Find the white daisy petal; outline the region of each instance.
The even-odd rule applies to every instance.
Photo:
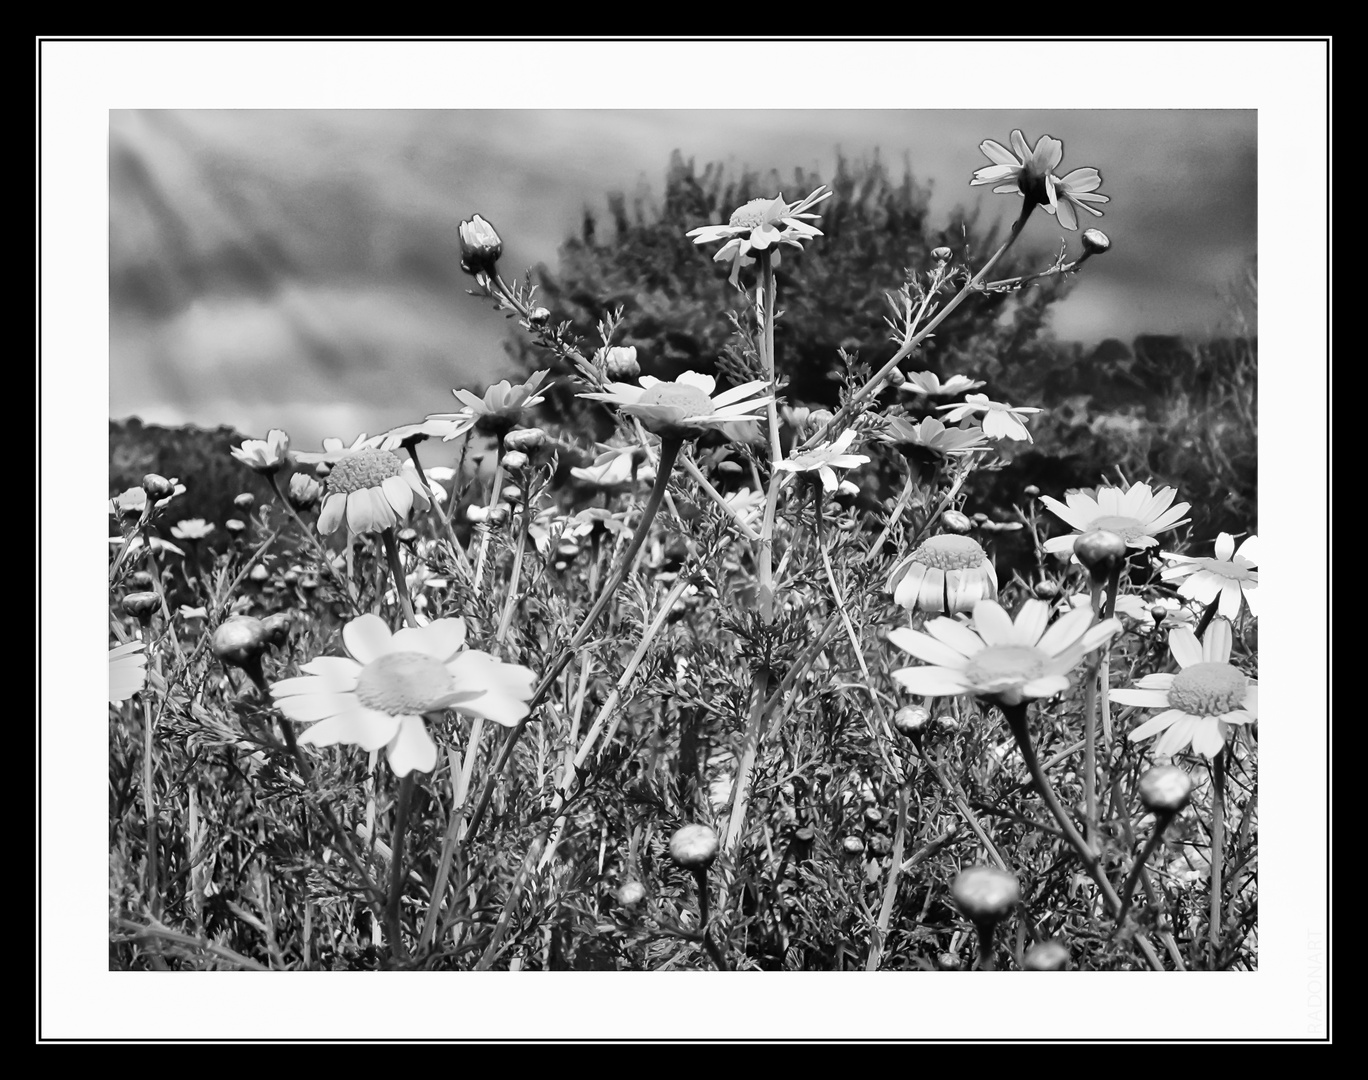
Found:
[[[925,666],[899,669],[892,672],[892,677],[911,693],[925,697],[954,696],[967,693],[971,690],[961,672],[942,667]]]
[[[928,634],[905,627],[899,627],[888,632],[888,640],[897,647],[917,658],[930,664],[948,668],[963,668],[967,658],[949,645]],[[943,617],[930,621],[929,626],[954,621]]]
[[[1202,646],[1192,631],[1185,627],[1177,627],[1170,631],[1168,640],[1170,651],[1181,668],[1186,668],[1194,664],[1203,662],[1203,651]]]
[[[430,772],[435,768],[437,757],[437,747],[428,733],[422,717],[400,716],[399,729],[392,741],[388,744],[387,759],[394,774],[398,777],[407,776],[411,771]]]
[[[343,641],[346,648],[353,658],[362,664],[369,664],[380,656],[394,650],[390,647],[392,636],[388,627],[380,617],[372,613],[365,613],[345,625],[343,629]]]

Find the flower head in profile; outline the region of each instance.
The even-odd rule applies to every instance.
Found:
[[[775,469],[796,473],[817,472],[824,490],[829,493],[835,491],[838,483],[834,469],[850,469],[869,462],[869,456],[846,453],[856,437],[854,429],[847,429],[833,441],[819,444],[810,449],[775,463]]]
[[[143,653],[144,641],[134,641],[119,645],[109,650],[109,701],[114,704],[122,703],[144,687],[146,680],[146,657]]]
[[[1224,618],[1213,620],[1201,641],[1188,628],[1176,628],[1169,633],[1169,650],[1181,669],[1176,673],[1157,673],[1143,676],[1133,688],[1111,691],[1111,701],[1122,705],[1164,710],[1137,726],[1128,736],[1134,742],[1162,734],[1152,749],[1156,755],[1174,755],[1190,744],[1193,750],[1211,759],[1221,752],[1232,725],[1248,724],[1258,718],[1257,684],[1229,662],[1232,648],[1231,626]]]
[[[887,584],[887,590],[893,594],[894,602],[909,611],[919,609],[926,612],[941,613],[970,612],[980,600],[995,600],[998,593],[998,582],[994,566],[981,545],[969,537],[948,533],[929,538],[895,565]]]
[[[495,273],[497,260],[502,253],[502,241],[494,227],[479,215],[475,213],[470,220],[463,220],[458,227],[461,252],[460,265],[463,271],[474,276],[488,276]]]
[[[337,461],[328,476],[318,521],[319,533],[330,535],[345,521],[350,535],[381,531],[406,518],[415,502],[424,510],[431,504],[424,482],[415,469],[406,470],[398,457],[391,452],[377,449],[365,449],[350,454]]]
[[[946,412],[945,421],[954,423],[970,415],[982,415],[981,424],[984,433],[988,438],[1033,441],[1024,423],[1024,417],[1043,411],[1036,407],[1019,407],[991,400],[984,394],[968,394],[965,403],[939,406],[940,410]]]
[[[310,452],[296,451],[293,455],[296,461],[302,464],[326,464],[331,466],[346,457],[360,451],[375,448],[384,436],[372,436],[362,433],[354,439],[351,444],[346,444],[342,439],[334,437],[325,438],[322,443],[323,447],[322,452]]]
[[[924,466],[939,465],[946,457],[968,453],[972,451],[989,449],[986,437],[981,429],[948,428],[940,419],[927,417],[915,424],[900,416],[886,418],[884,427],[876,433],[876,437],[895,446],[907,457]]]
[[[526,381],[515,386],[508,380],[503,380],[487,388],[482,397],[464,389],[453,390],[453,394],[465,407],[458,413],[430,414],[426,421],[455,423],[453,429],[443,436],[444,442],[454,439],[472,426],[481,433],[501,438],[521,421],[523,411],[539,405],[544,399],[544,395],[537,393],[548,372],[544,369],[536,372]]]
[[[203,539],[215,531],[215,526],[203,519],[195,518],[180,521],[170,529],[172,536],[177,539],[191,541]]]
[[[1154,493],[1148,484],[1141,483],[1124,490],[1113,487],[1102,487],[1093,495],[1078,490],[1067,492],[1063,503],[1049,496],[1041,496],[1041,500],[1051,512],[1078,531],[1072,534],[1047,540],[1042,546],[1050,553],[1072,552],[1077,536],[1097,530],[1105,530],[1119,535],[1130,549],[1157,546],[1155,534],[1175,528],[1189,520],[1181,516],[1191,507],[1187,502],[1174,503],[1177,489],[1169,487]]]
[[[899,627],[888,634],[889,641],[929,665],[898,669],[891,674],[911,693],[924,696],[948,696],[971,694],[1005,705],[1018,705],[1027,699],[1052,697],[1069,689],[1068,673],[1090,652],[1104,644],[1122,628],[1114,617],[1092,626],[1092,612],[1076,609],[1049,625],[1049,605],[1042,600],[1026,600],[1014,621],[996,601],[982,600],[973,608],[973,627],[947,616],[927,621],[924,632]]]
[[[820,215],[810,212],[811,208],[830,197],[833,193],[824,184],[802,200],[791,204],[785,202],[781,194],[775,199],[760,198],[751,200],[733,212],[726,225],[707,225],[687,232],[697,245],[723,240],[727,241],[714,256],[714,262],[732,261],[731,284],[738,285],[739,268],[754,263],[753,252],[773,251],[773,264],[779,264],[778,244],[801,248],[803,240],[824,234],[808,222],[817,220]]]
[[[760,392],[769,385],[763,380],[750,381],[713,396],[716,381],[710,376],[686,370],[674,381],[663,381],[650,376],[642,376],[637,387],[627,383],[608,383],[609,391],[582,393],[576,396],[616,406],[623,413],[638,418],[646,429],[664,438],[692,439],[729,422],[753,418],[773,397]]]
[[[288,462],[289,435],[281,429],[271,429],[265,440],[247,439],[241,445],[230,449],[232,456],[255,471],[263,475],[272,475]]]
[[[399,425],[372,439],[372,446],[384,450],[406,449],[432,437],[439,437],[446,441],[459,437],[474,426],[474,417],[459,413],[449,418],[435,419],[430,418],[421,422]]]
[[[1233,621],[1239,616],[1242,598],[1249,606],[1250,612],[1257,617],[1258,557],[1257,536],[1252,535],[1245,539],[1237,549],[1232,534],[1221,532],[1216,542],[1214,558],[1198,558],[1166,553],[1161,557],[1174,564],[1162,572],[1163,580],[1180,581],[1179,594],[1204,604],[1209,604],[1219,598],[1218,614]]]
[[[943,381],[935,374],[929,371],[922,371],[906,374],[904,383],[899,387],[900,391],[928,396],[954,396],[984,386],[984,381],[975,380],[963,375],[954,375]]]
[[[148,498],[146,491],[141,487],[134,487],[126,490],[109,502],[109,512],[111,516],[133,518],[141,516],[147,512]],[[186,487],[173,479],[170,483],[174,485],[171,494],[154,502],[154,509],[163,509],[173,498],[185,493]]]
[[[449,708],[511,727],[528,715],[535,676],[529,668],[505,663],[481,651],[465,649],[465,625],[462,619],[436,619],[424,626],[391,632],[381,618],[368,612],[346,624],[342,634],[348,657],[319,656],[301,667],[305,675],[276,682],[269,688],[279,710],[292,721],[312,724],[299,738],[299,743],[323,746],[349,742],[369,751],[384,748],[393,773],[401,777],[414,770],[432,771],[438,753],[423,716]]]
[[[984,140],[979,148],[994,164],[975,170],[971,186],[993,184],[994,193],[1016,193],[1031,200],[1059,219],[1060,225],[1071,231],[1077,229],[1079,208],[1099,217],[1103,213],[1090,204],[1109,202],[1109,197],[1096,193],[1103,180],[1097,170],[1090,167],[1074,170],[1062,178],[1053,175],[1063,158],[1063,142],[1047,135],[1041,137],[1033,149],[1028,145],[1020,129],[1011,132],[1011,150],[992,140]]]

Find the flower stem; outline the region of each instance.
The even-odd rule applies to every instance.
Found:
[[[1047,776],[1041,767],[1034,749],[1027,724],[1025,702],[1012,705],[1000,704],[1030,774],[1043,799],[1069,842],[1078,853],[1085,869],[1097,885],[1107,905],[1114,916],[1120,911],[1120,900],[1101,869],[1097,856],[1079,833],[1059,801]]]
[[[437,494],[439,486],[435,480],[429,479],[419,459],[415,444],[408,444],[407,449],[420,478],[423,479],[430,492],[432,509],[435,517],[442,523],[453,552],[462,571],[468,576],[473,573],[467,555],[456,537],[450,517],[442,511]],[[451,498],[455,502],[455,493]]]
[[[486,518],[480,531],[480,541],[472,575],[472,591],[477,597],[481,590],[483,570],[491,534],[490,524]],[[503,442],[500,438],[496,445],[496,463],[487,510],[492,511],[497,504],[501,489],[504,471],[503,459],[504,455]]]
[[[1225,840],[1224,833],[1224,799],[1225,769],[1223,748],[1214,758],[1211,772],[1213,785],[1210,863],[1210,894],[1209,935],[1211,947],[1211,968],[1215,968],[1220,959],[1222,926],[1223,922],[1222,883],[1223,860]]]
[[[155,917],[160,913],[160,895],[158,885],[159,850],[157,812],[155,804],[153,742],[153,717],[150,695],[145,692],[140,695],[142,699],[144,717],[143,782],[144,810],[146,822],[147,872],[147,882],[149,905]]]
[[[1124,919],[1129,909],[1135,888],[1145,870],[1148,860],[1159,846],[1165,830],[1173,818],[1173,813],[1156,813],[1154,827],[1143,849],[1137,857],[1125,882],[1120,896],[1121,908],[1117,916],[1118,927]]]
[[[405,832],[415,784],[414,772],[410,771],[402,778],[398,792],[391,849],[391,877],[386,912],[387,933],[390,939],[391,960],[407,962],[410,955],[407,947],[403,940],[400,916],[400,902],[404,881],[403,864]]]
[[[409,595],[406,576],[403,569],[393,528],[388,526],[381,532],[391,578],[407,625],[416,628],[418,625]]]
[[[777,408],[777,391],[774,346],[774,308],[775,294],[774,271],[769,251],[760,252],[761,280],[757,297],[757,311],[762,322],[761,355],[765,376],[770,385],[770,400],[766,407],[770,439],[770,474],[766,497],[766,504],[759,537],[758,568],[758,601],[762,617],[768,625],[774,618],[773,556],[773,537],[781,474],[777,467],[783,459]]]

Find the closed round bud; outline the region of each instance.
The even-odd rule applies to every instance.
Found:
[[[810,412],[808,418],[808,423],[811,428],[815,429],[819,429],[824,427],[834,419],[834,415],[829,409],[815,409]]]
[[[811,843],[815,837],[815,830],[810,826],[802,826],[795,830],[794,835],[794,839],[799,842],[805,844]]]
[[[494,273],[496,263],[502,252],[502,241],[493,226],[477,214],[468,221],[461,221],[459,228],[461,251],[460,269],[471,275]]]
[[[515,471],[525,468],[529,460],[527,454],[520,451],[509,451],[504,456],[504,464],[507,469]],[[513,489],[506,489],[502,494],[507,498],[515,498],[518,493]],[[510,490],[515,493],[510,495]]]
[[[291,475],[287,496],[292,507],[297,511],[303,511],[313,508],[320,500],[323,493],[323,487],[318,481],[304,473],[299,472]]]
[[[306,574],[300,578],[299,584],[302,589],[308,590],[312,590],[317,588],[319,584],[319,578],[314,574]],[[422,596],[417,599],[422,600]]]
[[[1105,253],[1110,249],[1111,243],[1108,236],[1099,229],[1089,229],[1084,231],[1081,239],[1085,251],[1088,255]]]
[[[1032,498],[1039,496],[1040,490],[1038,486],[1032,484],[1026,486],[1023,490],[1023,492],[1027,497]]]
[[[269,572],[265,565],[258,563],[254,565],[249,573],[249,577],[252,581],[259,582],[266,581],[269,577]]]
[[[1043,580],[1035,584],[1033,588],[1034,595],[1038,598],[1044,600],[1050,600],[1056,598],[1060,593],[1060,588],[1055,582],[1047,580]]]
[[[1048,940],[1036,944],[1027,950],[1023,958],[1023,966],[1026,971],[1061,971],[1069,968],[1070,954],[1068,948],[1058,941]]]
[[[899,733],[910,738],[922,733],[931,722],[931,715],[926,708],[916,705],[908,705],[901,708],[895,713],[894,726]]]
[[[547,433],[541,427],[530,427],[513,430],[507,433],[503,439],[503,445],[506,451],[518,451],[529,454],[544,447],[548,441]]]
[[[883,814],[877,807],[868,807],[865,812],[865,819],[867,823],[876,828],[882,826],[883,822]]]
[[[616,890],[616,899],[621,906],[631,909],[646,898],[646,888],[641,882],[632,880],[624,883]]]
[[[865,847],[865,842],[859,835],[849,835],[844,838],[842,842],[842,849],[847,855],[856,856],[863,854]]]
[[[225,528],[232,533],[240,533],[246,530],[247,526],[242,520],[233,518],[225,521]]]
[[[235,505],[239,510],[248,511],[254,506],[255,500],[255,496],[249,492],[242,492],[233,499]]]
[[[904,385],[906,381],[906,376],[901,370],[895,367],[890,372],[888,378],[888,383],[894,387],[900,387]]]
[[[959,970],[962,965],[960,957],[956,954],[949,952],[944,952],[938,958],[938,964],[944,970]]]
[[[1168,614],[1168,610],[1162,604],[1156,604],[1150,608],[1150,614],[1156,625],[1161,626]]]
[[[942,525],[947,531],[961,535],[966,534],[972,530],[973,526],[971,519],[959,511],[947,510],[942,515]]]
[[[716,832],[710,827],[700,824],[690,824],[682,827],[675,832],[669,842],[670,855],[676,865],[689,870],[704,870],[711,866],[717,856],[719,849],[719,841]]]
[[[523,494],[522,489],[515,485],[509,485],[502,488],[498,497],[505,502],[512,504],[521,501]]]
[[[269,643],[269,636],[261,620],[250,616],[236,616],[223,622],[213,633],[212,646],[215,656],[223,663],[243,667],[257,663],[262,653]]]
[[[142,590],[150,590],[155,586],[155,581],[152,575],[145,571],[138,571],[130,575],[129,579],[129,583],[137,589]]]
[[[166,498],[174,493],[174,485],[162,475],[150,473],[144,476],[142,480],[142,488],[149,498],[155,501]]]
[[[604,370],[607,378],[618,381],[640,377],[641,371],[637,356],[637,349],[633,346],[615,346],[607,349],[604,355]]]
[[[128,614],[137,618],[145,625],[149,622],[153,614],[160,609],[161,602],[160,597],[156,592],[148,591],[126,593],[122,601],[123,610]]]
[[[885,832],[877,832],[870,839],[870,847],[874,855],[881,858],[890,854],[893,846],[891,838]]]
[[[291,616],[287,613],[276,613],[262,619],[261,623],[269,644],[279,647],[285,645],[292,622]]]
[[[952,256],[952,252],[950,248],[946,246],[939,246],[931,250],[931,256],[938,262],[947,262]]]
[[[529,322],[535,326],[544,326],[549,322],[551,315],[550,310],[542,306],[534,307],[529,313],[528,318]]]
[[[1077,537],[1074,543],[1074,553],[1082,565],[1087,568],[1095,581],[1105,580],[1118,570],[1127,555],[1127,546],[1125,540],[1115,532],[1103,529],[1094,529]]]
[[[1184,808],[1190,799],[1193,784],[1190,775],[1183,769],[1170,765],[1161,765],[1150,768],[1142,775],[1138,783],[1138,792],[1142,805],[1151,812],[1158,814],[1173,814]]]
[[[578,555],[580,550],[577,544],[572,541],[567,540],[559,543],[557,547],[557,555],[564,559],[572,559]]]
[[[963,913],[977,923],[995,923],[1014,908],[1020,897],[1019,883],[1014,875],[990,866],[978,865],[961,871],[952,885],[952,896]]]

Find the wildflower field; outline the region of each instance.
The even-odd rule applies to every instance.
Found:
[[[982,141],[983,165],[964,183],[993,191],[1011,214],[1003,230],[965,215],[934,229],[918,191],[876,167],[831,178],[731,178],[675,160],[663,210],[617,207],[612,244],[586,230],[564,247],[560,277],[504,267],[501,233],[472,209],[459,240],[472,303],[510,320],[521,377],[455,393],[403,427],[300,447],[280,428],[137,472],[110,447],[109,968],[124,970],[1255,970],[1258,956],[1256,349],[1246,334],[1185,352],[1170,341],[1083,359],[1038,337],[1047,306],[1108,253],[1102,173],[1069,162],[1057,137]],[[1029,231],[1060,237],[1057,257],[1035,266],[1013,247]],[[455,467],[424,468],[425,450],[458,447]]]

